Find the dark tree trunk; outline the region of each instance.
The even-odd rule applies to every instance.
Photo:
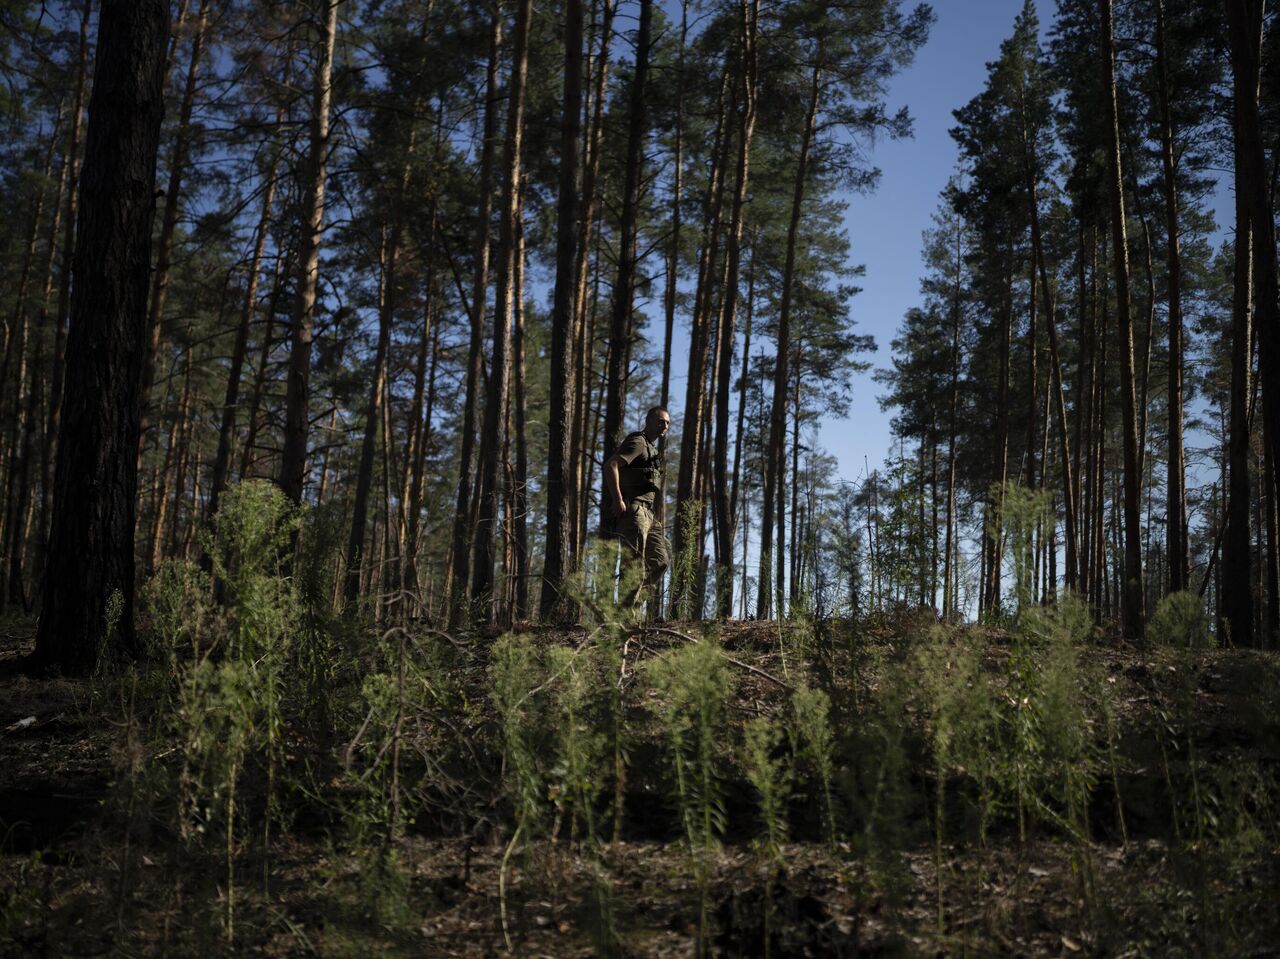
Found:
[[[574,374],[577,358],[574,354],[574,328],[577,311],[576,257],[582,238],[579,219],[579,157],[581,141],[583,78],[583,30],[584,12],[582,0],[567,0],[565,14],[565,71],[563,87],[559,194],[557,208],[556,265],[551,323],[550,398],[548,410],[547,533],[539,609],[542,620],[554,619],[561,602],[565,575],[569,572],[570,548],[573,539],[572,488],[572,460],[569,448],[574,418]]]
[[[526,344],[524,306],[525,245],[523,226],[523,185],[517,207],[516,242],[513,258],[513,336],[511,418],[513,424],[514,472],[507,502],[508,520],[514,564],[514,578],[513,615],[515,620],[526,620],[529,614],[528,481],[528,457],[525,361]]]
[[[1236,184],[1236,225],[1231,350],[1231,380],[1230,384],[1226,534],[1222,552],[1223,579],[1219,615],[1232,645],[1252,646],[1254,613],[1251,586],[1251,548],[1249,532],[1249,515],[1251,488],[1248,465],[1250,449],[1250,409],[1252,354],[1251,306],[1252,272],[1252,232],[1237,143]]]
[[[92,670],[104,643],[108,652],[138,653],[133,620],[135,569],[134,546],[141,369],[145,353],[147,288],[154,203],[155,167],[164,102],[162,78],[170,15],[167,0],[104,0],[101,10],[95,78],[80,195],[67,359],[69,390],[64,398],[55,483],[55,502],[34,663],[80,676]]]
[[[1159,75],[1158,93],[1161,134],[1162,183],[1165,209],[1168,313],[1168,401],[1167,546],[1169,569],[1169,591],[1174,592],[1189,589],[1189,553],[1187,539],[1182,371],[1183,360],[1181,287],[1182,275],[1173,127],[1171,118],[1167,44],[1163,0],[1156,0],[1156,51]]]
[[[251,324],[257,309],[257,295],[275,191],[278,160],[273,160],[269,169],[263,193],[263,204],[255,235],[255,243],[249,266],[246,292],[236,332],[226,386],[206,514],[210,519],[216,514],[220,498],[227,485],[232,446],[236,428],[240,387]],[[277,124],[282,117],[277,113]]]
[[[59,436],[65,366],[65,354],[69,323],[74,250],[77,226],[77,208],[79,200],[79,156],[84,109],[84,99],[87,91],[89,67],[89,27],[93,0],[85,0],[79,30],[79,50],[77,76],[65,161],[68,167],[67,206],[62,219],[63,237],[49,400],[41,463],[41,497],[38,535],[43,542],[47,538],[54,487],[54,454]]]
[[[525,95],[532,0],[520,0],[517,8],[512,50],[512,67],[507,90],[508,108],[503,164],[503,176],[492,359],[489,375],[480,456],[480,496],[474,548],[470,596],[476,614],[491,619],[496,613],[496,605],[492,604],[496,527],[498,511],[500,459],[510,353],[508,334],[511,321],[512,282],[521,171]]]
[[[740,37],[742,70],[739,110],[737,173],[726,252],[727,258],[717,355],[718,365],[715,414],[714,460],[712,479],[716,524],[717,598],[717,615],[725,619],[731,615],[733,602],[733,546],[734,528],[733,505],[728,479],[728,431],[734,334],[751,145],[756,119],[756,35],[758,0],[743,0],[741,7]]]
[[[757,616],[770,619],[774,586],[771,570],[775,516],[774,511],[780,499],[781,481],[784,465],[787,396],[789,383],[790,326],[798,239],[811,148],[816,129],[822,84],[824,46],[820,39],[811,79],[809,100],[802,136],[793,190],[779,310],[777,349],[768,446],[765,457],[764,497],[757,604]],[[782,616],[783,560],[781,512],[779,508],[777,589],[779,593],[778,618]]]
[[[142,398],[142,419],[139,455],[152,417],[151,396],[162,329],[164,305],[166,300],[174,239],[179,213],[183,179],[190,154],[191,121],[208,17],[208,0],[201,0],[174,140],[169,159],[168,177],[149,306],[147,354],[143,369]]]
[[[456,625],[463,616],[470,575],[472,485],[477,423],[483,375],[484,326],[490,256],[490,217],[492,206],[492,174],[498,111],[497,78],[501,46],[502,18],[496,9],[492,20],[486,82],[484,123],[479,172],[479,204],[476,244],[476,264],[473,279],[466,386],[461,431],[461,444],[456,504],[451,541],[451,553],[445,589],[450,605],[450,623]]]
[[[402,174],[400,195],[393,201],[391,215],[393,219],[386,242],[377,340],[373,373],[365,414],[365,425],[352,512],[352,525],[347,549],[344,600],[347,608],[353,612],[359,599],[360,579],[364,564],[364,544],[377,441],[385,412],[382,401],[385,388],[393,318],[396,283],[396,269],[401,236],[401,223],[398,212],[408,184],[409,167],[407,159]],[[413,154],[410,140],[409,155]]]
[[[1141,486],[1139,441],[1136,409],[1133,334],[1129,285],[1129,269],[1119,131],[1111,0],[1101,0],[1102,24],[1102,52],[1104,64],[1106,109],[1109,141],[1107,150],[1118,331],[1121,354],[1122,408],[1124,459],[1124,516],[1123,627],[1126,638],[1143,641],[1145,620],[1141,544],[1140,491]]]
[[[626,364],[632,330],[632,315],[636,270],[636,240],[640,190],[645,142],[648,134],[648,119],[645,88],[647,81],[652,18],[652,0],[640,0],[635,68],[630,92],[628,141],[625,165],[622,209],[619,230],[619,264],[614,290],[610,331],[603,444],[603,460],[607,460],[617,448],[624,416]]]
[[[1278,288],[1274,208],[1265,168],[1265,152],[1261,137],[1259,110],[1259,85],[1264,9],[1264,0],[1227,0],[1226,5],[1230,34],[1232,72],[1234,84],[1237,179],[1237,194],[1243,194],[1248,209],[1253,241],[1252,259],[1255,317],[1259,352],[1258,365],[1262,396],[1263,434],[1273,469],[1280,461],[1280,292]],[[1262,477],[1261,486],[1269,498],[1277,484],[1275,475]]]

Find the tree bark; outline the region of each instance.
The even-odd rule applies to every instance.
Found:
[[[302,227],[286,389],[285,427],[279,481],[280,488],[294,503],[301,503],[305,484],[309,423],[309,377],[323,226],[332,85],[331,78],[336,38],[340,0],[323,0],[325,15],[318,40],[319,59],[314,81],[309,149],[303,182]]]
[[[823,70],[824,44],[819,40],[811,78],[810,92],[793,189],[779,311],[777,345],[768,447],[765,459],[764,497],[757,604],[757,615],[764,620],[771,616],[773,585],[770,568],[773,550],[774,510],[784,463],[787,396],[789,383],[790,328],[798,239],[811,148],[816,130]],[[778,576],[778,588],[781,595],[782,577],[781,567]],[[777,614],[780,619],[784,611],[780,600]],[[782,558],[781,535],[779,535],[779,563]]]
[[[1118,116],[1111,0],[1100,0],[1102,16],[1102,49],[1105,77],[1106,119],[1108,127],[1108,172],[1119,343],[1121,351],[1123,444],[1124,450],[1124,555],[1122,615],[1125,638],[1143,641],[1145,620],[1141,543],[1139,444],[1136,409],[1133,337],[1129,284],[1129,269]]]
[[[168,0],[103,0],[101,11],[94,86],[80,196],[67,360],[69,389],[64,399],[57,461],[55,500],[34,664],[80,675],[90,673],[102,652],[138,653],[133,618],[135,564],[136,458],[140,412],[140,387],[146,336],[146,300],[154,203],[155,167],[164,102],[162,79],[169,15]]]
[[[168,175],[155,268],[153,272],[148,325],[147,355],[143,368],[142,397],[142,418],[139,452],[140,458],[152,415],[151,396],[162,329],[163,314],[167,293],[175,230],[180,210],[182,185],[189,157],[191,134],[191,120],[208,19],[208,0],[200,0],[195,31],[192,39],[191,56],[186,77],[169,164]]]
[[[1161,142],[1162,181],[1166,226],[1166,256],[1168,311],[1168,392],[1167,545],[1170,593],[1189,589],[1189,552],[1187,536],[1182,368],[1183,364],[1181,287],[1182,273],[1173,126],[1171,116],[1164,0],[1156,0],[1156,46]]]
[[[240,388],[250,329],[257,307],[257,294],[270,223],[271,210],[275,193],[278,165],[278,156],[271,161],[263,191],[262,207],[255,233],[255,240],[248,271],[245,297],[242,306],[233,346],[224,399],[206,514],[209,520],[216,515],[221,496],[227,485],[232,445],[235,436]],[[277,126],[283,116],[277,112]]]
[[[501,45],[502,17],[496,8],[492,20],[486,82],[486,99],[479,171],[479,206],[476,243],[476,265],[473,279],[466,387],[462,422],[456,507],[451,540],[451,554],[445,589],[450,605],[450,624],[457,625],[463,617],[470,573],[472,527],[470,522],[473,476],[472,472],[483,367],[484,325],[490,255],[490,217],[492,206],[492,173],[498,110],[497,77]]]
[[[728,443],[730,395],[735,321],[751,146],[756,118],[756,40],[759,0],[742,0],[740,30],[742,71],[739,110],[737,173],[727,245],[727,263],[719,334],[714,463],[712,478],[716,513],[717,615],[724,619],[731,615],[733,603],[733,550],[734,528],[733,506],[728,479]]]
[[[44,439],[41,454],[41,497],[38,535],[42,541],[47,540],[55,479],[54,453],[57,446],[61,420],[66,346],[70,313],[72,271],[77,224],[77,209],[79,201],[79,153],[89,69],[89,27],[93,0],[85,0],[80,23],[76,88],[72,106],[71,120],[65,157],[68,168],[67,206],[62,218],[63,236],[49,402]]]
[[[352,512],[352,525],[348,542],[344,602],[349,611],[354,612],[359,599],[361,576],[364,564],[363,553],[378,436],[381,430],[384,413],[383,400],[394,310],[397,261],[402,229],[399,213],[407,189],[410,170],[407,157],[401,176],[399,195],[393,200],[389,214],[392,220],[387,232],[379,311],[378,333],[372,380],[365,411],[365,425]],[[411,136],[408,154],[411,158],[413,141]]]
[[[648,120],[645,88],[647,83],[652,19],[652,0],[639,0],[640,5],[634,74],[630,91],[628,143],[624,171],[623,201],[619,229],[619,261],[613,299],[610,332],[604,427],[603,460],[607,461],[617,447],[624,417],[626,364],[625,360],[633,330],[632,316],[636,268],[637,223],[645,141],[648,134]]]
[[[1251,548],[1249,530],[1251,487],[1248,467],[1251,429],[1250,409],[1253,331],[1251,327],[1252,257],[1252,232],[1237,139],[1235,208],[1236,222],[1231,348],[1231,371],[1229,418],[1227,505],[1227,530],[1222,552],[1222,587],[1219,611],[1225,634],[1232,645],[1249,646],[1253,644],[1254,613],[1251,586]]]
[[[1259,88],[1264,8],[1263,0],[1227,0],[1226,5],[1230,37],[1237,151],[1237,193],[1243,193],[1248,208],[1253,240],[1252,261],[1255,317],[1259,353],[1258,364],[1262,395],[1263,439],[1267,443],[1271,465],[1280,464],[1280,292],[1277,275],[1274,209],[1265,169],[1265,153],[1261,137],[1259,113]],[[1270,496],[1277,486],[1277,478],[1272,475],[1262,478],[1262,487]]]
[[[559,193],[557,207],[556,264],[551,322],[550,393],[548,412],[548,467],[546,477],[547,515],[545,556],[539,603],[540,618],[553,620],[561,609],[564,579],[570,569],[570,549],[573,539],[572,489],[573,479],[570,449],[575,407],[574,376],[576,365],[574,327],[577,314],[577,289],[576,258],[582,238],[579,216],[579,156],[581,145],[583,82],[583,34],[584,12],[582,0],[565,0],[565,59],[561,130]]]
[[[497,612],[491,605],[494,569],[496,522],[498,513],[499,473],[504,399],[510,362],[509,329],[511,321],[512,280],[517,218],[520,214],[519,205],[526,78],[528,65],[529,28],[533,0],[518,0],[508,92],[508,111],[503,163],[503,178],[493,347],[483,425],[483,441],[480,452],[481,468],[480,508],[475,538],[470,596],[476,613],[490,618]]]

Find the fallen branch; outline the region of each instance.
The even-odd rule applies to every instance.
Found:
[[[789,691],[795,690],[792,685],[763,670],[735,658],[721,651],[726,661],[735,666],[764,678]],[[670,635],[690,643],[696,644],[702,641],[672,628],[656,626],[643,627],[643,631]]]

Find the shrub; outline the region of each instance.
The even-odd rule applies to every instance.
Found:
[[[1207,648],[1214,645],[1214,640],[1203,605],[1198,595],[1188,590],[1168,594],[1160,600],[1148,625],[1148,636],[1153,644],[1189,648]]]

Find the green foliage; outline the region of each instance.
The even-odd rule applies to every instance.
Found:
[[[699,500],[692,499],[682,503],[677,521],[680,525],[682,548],[673,556],[670,574],[671,604],[673,615],[679,618],[697,619],[701,617],[703,597],[699,592],[702,541],[701,526],[704,504]]]
[[[1147,636],[1153,644],[1186,648],[1208,648],[1215,644],[1203,603],[1195,592],[1183,591],[1168,594],[1160,600],[1147,626]]]
[[[770,717],[760,716],[749,720],[744,727],[743,761],[748,779],[758,794],[761,823],[765,829],[761,842],[767,858],[781,860],[781,848],[788,835],[786,808],[792,781],[792,770],[787,761],[787,754],[780,749],[784,733]]]
[[[504,765],[504,786],[519,828],[529,831],[541,820],[544,810],[545,783],[539,760],[541,753],[536,740],[538,697],[543,691],[547,675],[528,637],[509,634],[498,640],[493,647],[490,665],[491,697],[498,718]]]
[[[834,846],[836,839],[836,816],[832,791],[835,739],[829,720],[830,702],[826,692],[800,685],[792,694],[793,723],[791,730],[794,751],[798,760],[807,764],[815,776],[819,787],[825,835],[829,845]]]
[[[658,698],[657,714],[670,749],[678,809],[699,893],[699,953],[704,947],[707,922],[707,900],[712,857],[727,824],[718,761],[724,736],[724,710],[734,684],[717,643],[708,638],[670,651],[648,664],[647,677]]]
[[[1031,489],[1013,482],[1003,484],[994,484],[990,490],[991,501],[1000,506],[990,517],[988,534],[994,537],[1007,536],[1015,583],[1016,613],[1020,615],[1031,605],[1036,539],[1043,535],[1051,519],[1049,490],[1043,489]]]

